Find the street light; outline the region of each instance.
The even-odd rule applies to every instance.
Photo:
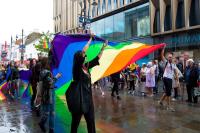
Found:
[[[86,9],[86,0],[83,1],[84,2],[83,5],[84,5],[83,9],[81,9],[81,18],[82,16],[82,12],[84,12],[84,18],[82,24],[84,32],[86,29],[86,25],[87,23],[86,18],[87,20]],[[89,5],[96,6],[97,6],[98,3],[94,0],[93,1],[91,4],[89,0]],[[81,8],[82,8],[82,0],[80,3]],[[89,14],[88,17],[89,19]]]
[[[22,36],[21,43],[19,49],[20,50],[21,49],[20,53],[21,51],[21,60],[20,58],[21,62],[22,63],[23,63],[24,57],[24,49],[23,40],[24,34],[23,36],[24,30],[22,28]],[[18,37],[16,34],[16,42],[18,38]]]

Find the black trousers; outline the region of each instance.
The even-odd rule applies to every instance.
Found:
[[[134,91],[135,89],[135,84],[133,79],[131,82],[130,80],[130,86],[129,90],[130,90]]]
[[[194,90],[193,86],[192,88],[189,84],[186,85],[188,97],[188,102],[192,102],[197,103],[198,99],[197,95],[196,97],[193,96]]]
[[[176,99],[178,96],[178,87],[174,88],[174,98]]]
[[[118,82],[114,82],[114,85],[112,89],[112,92],[113,96],[115,91],[117,96],[119,95],[118,89],[119,90],[118,86]]]
[[[31,107],[34,107],[34,102],[36,97],[37,91],[36,86],[37,88],[37,84],[32,84],[32,88],[33,94],[31,98]]]
[[[91,109],[87,112],[89,113],[82,114],[84,113],[77,114],[79,113],[72,113],[72,120],[71,129],[71,133],[77,133],[77,131],[82,115],[84,115],[87,125],[87,127],[88,133],[96,133],[95,122],[94,111],[95,110]]]

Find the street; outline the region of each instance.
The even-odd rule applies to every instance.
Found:
[[[144,97],[128,95],[125,90],[120,92],[121,100],[118,101],[116,98],[110,98],[110,91],[106,90],[105,96],[101,96],[100,91],[95,89],[93,92],[95,108],[96,129],[98,133],[166,133],[183,133],[198,133],[200,130],[200,114],[199,116],[200,109],[200,105],[189,104],[184,101],[177,101],[172,103],[177,111],[173,112],[167,111],[164,107],[160,107],[157,103],[159,96],[152,97]],[[30,109],[28,101],[24,100],[22,101],[16,100],[18,101],[12,102],[4,101],[0,103],[0,133],[41,133],[41,131],[38,127],[37,122],[38,124],[39,118]],[[70,114],[67,109],[66,102],[61,99],[66,99],[62,96],[57,98],[56,103],[56,110],[55,129],[56,133],[66,133],[70,132],[70,126],[71,118]],[[83,116],[78,131],[80,133],[85,133],[87,132],[85,120]]]

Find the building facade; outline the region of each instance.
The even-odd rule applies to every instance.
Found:
[[[151,36],[153,37],[154,43],[159,43],[163,42],[167,44],[167,47],[168,51],[175,51],[178,57],[182,52],[187,51],[190,53],[191,58],[193,58],[198,61],[199,59],[200,61],[200,0],[150,0],[150,6],[151,28]]]
[[[86,25],[96,35],[108,40],[113,41],[125,41],[129,40],[142,42],[149,44],[167,43],[167,50],[172,52],[173,51],[180,53],[184,51],[188,51],[193,54],[190,56],[194,58],[199,61],[200,53],[200,31],[199,33],[200,25],[200,0],[86,0],[86,16],[92,21]],[[55,32],[70,33],[77,33],[81,23],[79,23],[79,18],[82,14],[84,10],[84,0],[54,0],[54,14]],[[95,6],[90,3],[95,2],[98,4]]]
[[[60,33],[65,33],[65,32],[69,33],[73,33],[77,32],[78,26],[78,17],[80,13],[81,9],[79,2],[79,0],[53,0],[53,12],[54,28],[54,32],[57,33],[62,32]]]

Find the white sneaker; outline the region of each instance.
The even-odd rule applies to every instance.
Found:
[[[175,109],[171,107],[167,107],[167,110],[173,112],[175,112]]]
[[[153,97],[155,95],[151,94],[150,97]]]
[[[163,103],[160,101],[158,101],[158,104],[161,106],[163,106]]]
[[[174,98],[172,98],[172,101],[178,101]]]
[[[102,92],[102,96],[106,95],[104,94],[106,93]]]
[[[134,95],[135,93],[135,91],[134,91],[130,94]]]

